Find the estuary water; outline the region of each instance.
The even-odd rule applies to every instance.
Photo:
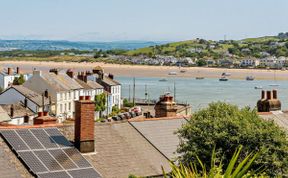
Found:
[[[229,81],[219,81],[218,79],[206,78],[202,80],[197,80],[194,78],[167,78],[167,81],[158,81],[163,78],[151,78],[139,77],[135,79],[136,88],[135,86],[135,97],[145,99],[145,87],[148,94],[149,99],[158,99],[160,95],[164,94],[165,92],[169,92],[174,96],[174,84],[175,82],[176,94],[176,101],[184,103],[188,103],[192,106],[192,110],[195,111],[199,110],[201,108],[206,107],[209,103],[219,101],[223,101],[240,106],[240,107],[249,106],[253,108],[256,107],[256,102],[260,99],[261,95],[261,89],[255,89],[254,86],[261,86],[265,90],[278,89],[278,97],[282,103],[282,110],[288,110],[288,81],[255,80],[254,81],[238,80],[229,79]],[[133,77],[118,77],[116,78],[122,85],[122,96],[129,99],[129,87],[130,89],[130,97],[133,97]],[[269,86],[272,84],[277,84],[280,86]]]

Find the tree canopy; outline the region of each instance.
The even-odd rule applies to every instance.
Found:
[[[25,79],[22,73],[19,77],[15,77],[13,81],[13,85],[23,85],[21,84],[25,83]]]
[[[180,161],[186,164],[193,162],[198,158],[209,168],[212,151],[215,148],[218,155],[222,156],[222,164],[227,167],[229,161],[232,157],[234,152],[240,144],[244,146],[240,156],[242,159],[250,153],[256,151],[262,152],[253,165],[254,170],[261,168],[270,176],[283,175],[288,174],[288,141],[286,133],[280,128],[270,121],[266,121],[260,118],[255,110],[252,110],[248,107],[240,109],[236,106],[220,102],[209,104],[208,108],[196,112],[190,120],[178,131],[181,141],[178,152],[182,154]]]
[[[102,113],[106,108],[106,97],[105,93],[101,93],[103,94],[96,95],[95,98],[95,111],[99,111],[101,113],[100,116]]]

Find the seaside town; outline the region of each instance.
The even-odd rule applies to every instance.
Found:
[[[1,87],[5,89],[0,95],[0,107],[1,159],[1,172],[3,177],[71,177],[126,177],[133,175],[148,177],[163,177],[163,170],[171,172],[170,162],[176,161],[181,154],[176,151],[181,142],[178,136],[174,134],[184,124],[189,122],[192,112],[192,106],[177,104],[170,93],[163,93],[155,103],[148,103],[144,100],[137,103],[134,98],[132,103],[121,96],[121,83],[115,80],[113,74],[107,74],[99,65],[87,71],[76,72],[71,69],[65,71],[54,68],[46,72],[35,70],[30,73],[23,73],[20,67],[3,69],[0,76]],[[259,100],[255,101],[259,117],[264,121],[268,120],[275,122],[278,126],[288,130],[288,113],[281,110],[281,102],[278,98],[278,90],[266,91],[262,90],[259,94]]]
[[[201,1],[191,0],[127,0],[123,1],[115,0],[102,1],[88,0],[40,0],[10,0],[0,2],[0,174],[0,178],[271,178],[288,178],[288,22],[288,0],[269,1],[257,0],[205,0]]]

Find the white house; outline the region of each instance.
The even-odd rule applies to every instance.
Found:
[[[114,78],[113,75],[109,74],[109,76],[102,76],[102,79],[100,76],[97,80],[97,83],[101,84],[104,88],[104,90],[110,93],[111,94],[112,106],[117,106],[120,110],[121,104],[121,84],[115,80],[112,78]]]
[[[9,67],[9,68],[3,70],[0,74],[0,87],[4,90],[13,84],[13,82],[16,77],[20,77],[21,74],[19,66],[18,68],[17,66],[16,71],[13,71],[13,69]],[[28,80],[31,75],[27,74],[23,74],[25,80]]]
[[[43,111],[43,104],[45,112],[50,110],[50,104],[49,99],[44,96],[41,95],[21,85],[13,85],[5,90],[4,92],[0,94],[0,104],[9,104],[22,103],[24,106],[29,108],[32,112],[37,113],[41,111]]]
[[[256,67],[260,65],[260,60],[259,59],[249,58],[244,58],[246,59],[242,59],[240,62],[240,66],[245,67]]]
[[[285,67],[283,66],[287,63],[287,59],[285,57],[281,57],[277,58],[274,56],[273,57],[269,57],[261,59],[260,60],[260,65],[264,67],[276,68],[280,68]]]
[[[44,93],[46,96],[51,97],[52,102],[55,103],[55,108],[51,108],[51,110],[56,116],[59,120],[61,122],[67,118],[73,118],[75,113],[74,102],[79,99],[79,96],[83,95],[83,87],[77,83],[75,79],[71,78],[65,73],[60,73],[57,69],[49,71],[52,71],[48,73],[43,73],[40,71],[33,71],[33,76],[22,85],[40,94]]]

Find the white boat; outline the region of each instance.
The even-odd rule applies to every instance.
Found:
[[[231,76],[231,73],[224,72],[223,71],[222,76]]]
[[[261,86],[255,86],[254,89],[263,89],[263,87]]]
[[[252,81],[256,78],[253,76],[247,76],[246,79],[248,81]]]
[[[168,75],[177,75],[177,72],[171,71],[173,72],[169,72]]]

